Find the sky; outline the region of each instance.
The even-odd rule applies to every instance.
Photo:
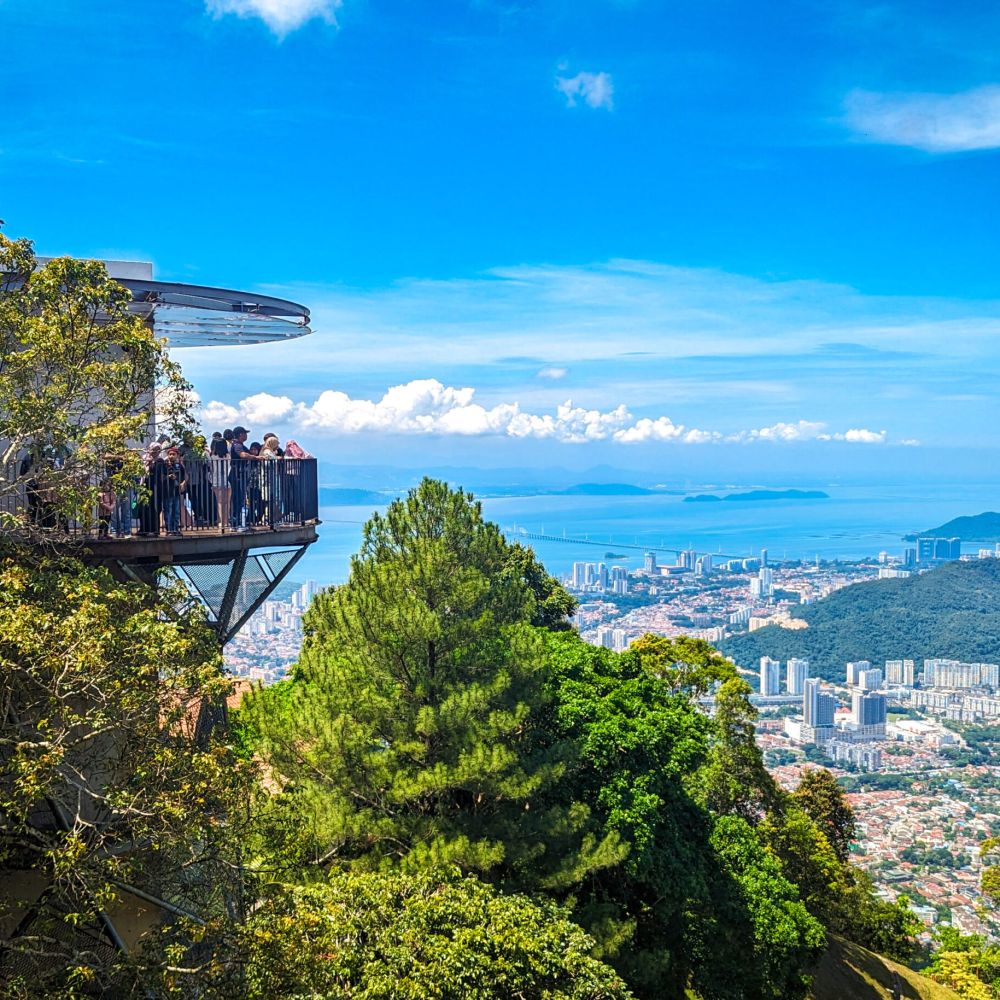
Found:
[[[151,260],[158,278],[270,291],[311,307],[313,336],[275,345],[176,352],[198,392],[207,429],[235,424],[295,437],[328,464],[586,467],[603,465],[655,476],[855,477],[939,472],[972,478],[990,474],[1000,443],[995,377],[1000,359],[1000,290],[997,286],[1000,116],[1000,7],[979,3],[739,2],[688,0],[126,0],[0,0],[0,88],[7,110],[0,136],[0,212],[7,235],[32,237],[39,253]]]

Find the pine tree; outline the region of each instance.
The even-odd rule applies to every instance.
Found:
[[[261,732],[275,781],[284,788],[284,816],[307,860],[371,869],[417,870],[440,862],[518,884],[547,876],[552,884],[579,878],[580,849],[595,850],[593,843],[566,850],[587,815],[581,804],[558,805],[552,793],[563,770],[566,747],[550,739],[540,722],[546,710],[544,646],[530,624],[537,605],[524,573],[511,571],[511,550],[496,526],[483,521],[480,505],[462,491],[428,479],[366,525],[361,551],[352,561],[348,583],[317,598],[306,619],[307,636],[291,692],[262,691],[246,712]],[[286,819],[294,813],[308,818],[305,828]]]

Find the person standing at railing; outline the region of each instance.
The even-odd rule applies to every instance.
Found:
[[[177,536],[181,534],[180,528],[181,506],[187,484],[185,467],[180,460],[180,450],[176,447],[171,447],[167,454],[167,460],[164,466],[163,489],[163,508],[166,531],[168,535]]]
[[[291,438],[286,443],[284,454],[285,511],[293,523],[301,523],[303,519],[302,488],[302,460],[312,457]]]
[[[162,471],[165,464],[161,456],[161,445],[157,442],[151,443],[142,459],[147,471],[141,483],[144,496],[139,505],[140,536],[157,536],[159,532],[163,492]]]
[[[209,476],[214,493],[220,529],[223,534],[230,523],[231,511],[232,489],[230,478],[230,452],[225,440],[220,436],[213,435],[213,440],[211,446]]]
[[[214,501],[208,470],[207,455],[207,445],[204,437],[200,434],[194,436],[182,457],[186,469],[188,485],[187,490],[187,498],[190,504],[191,522],[189,526],[201,528],[212,522]]]
[[[283,455],[277,436],[269,432],[264,438],[264,443],[259,455],[261,462],[261,482],[264,520],[268,526],[274,529],[277,522],[281,517],[281,496],[279,466],[277,462]]]
[[[232,489],[231,499],[232,503],[230,522],[232,529],[237,532],[247,531],[244,524],[248,479],[252,464],[258,460],[245,446],[248,435],[248,430],[240,425],[233,429],[233,441],[230,451],[230,481]]]

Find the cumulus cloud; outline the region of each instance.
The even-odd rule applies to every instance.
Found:
[[[277,36],[282,37],[313,18],[319,18],[335,25],[335,13],[342,5],[342,0],[206,0],[206,10],[216,18],[231,13],[241,18],[260,17]]]
[[[847,123],[855,132],[872,141],[915,148],[936,153],[1000,148],[1000,86],[990,85],[955,94],[911,93],[887,94],[858,90],[851,93],[846,100]]]
[[[874,431],[863,429],[850,429],[844,434],[843,439],[848,442],[853,443],[878,444],[886,442],[886,431]]]
[[[537,374],[538,378],[557,380],[565,377],[568,373],[568,369],[564,367],[544,367]]]
[[[608,441],[624,444],[663,442],[693,445],[720,443],[828,441],[869,444],[886,442],[886,432],[855,428],[842,432],[827,432],[823,423],[802,420],[732,433],[686,426],[665,416],[636,418],[623,403],[608,410],[580,407],[568,399],[552,412],[528,412],[517,402],[503,402],[487,407],[475,401],[475,388],[447,386],[435,379],[420,379],[389,388],[379,400],[356,399],[339,390],[324,390],[312,404],[293,402],[289,397],[260,393],[247,397],[234,406],[213,400],[202,408],[202,421],[211,428],[241,423],[263,430],[274,425],[290,426],[303,434],[353,435],[363,433],[404,434],[430,434],[444,436],[500,436],[523,439],[547,439],[565,443]]]
[[[597,73],[581,72],[572,77],[557,76],[556,87],[566,98],[568,107],[575,107],[579,98],[590,108],[612,110],[614,90],[611,74],[602,71]]]

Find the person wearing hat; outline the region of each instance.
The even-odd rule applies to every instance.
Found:
[[[241,425],[233,428],[232,444],[230,450],[230,480],[232,489],[231,502],[230,525],[234,532],[246,531],[244,520],[250,467],[247,463],[258,459],[245,446],[249,431]]]

